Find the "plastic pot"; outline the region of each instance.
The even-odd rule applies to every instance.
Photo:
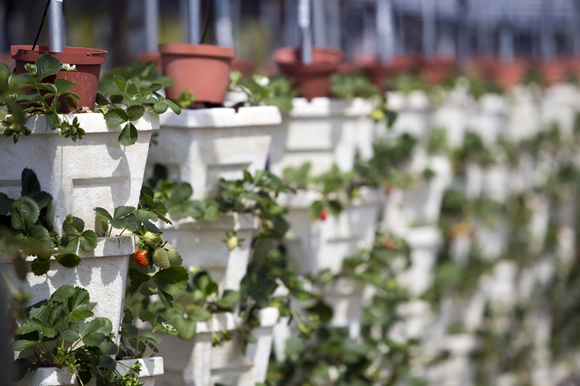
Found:
[[[306,65],[301,63],[301,50],[294,47],[284,47],[274,52],[273,59],[278,66],[282,74],[294,81],[294,85],[300,92],[302,96],[310,100],[316,97],[326,97],[330,95],[331,80],[330,75],[337,71],[338,65],[344,60],[344,54],[342,51],[329,48],[315,47],[312,52],[313,60],[312,64]]]
[[[386,90],[385,81],[390,77],[395,77],[402,74],[409,73],[416,73],[419,67],[419,62],[417,57],[413,56],[398,56],[393,59],[391,63],[386,64],[382,63],[376,58],[361,64],[360,66],[369,77],[371,81],[382,92]]]
[[[546,60],[539,62],[538,68],[542,77],[547,84],[550,85],[563,82],[568,74],[569,70],[569,61],[563,58],[558,58],[551,60]]]
[[[423,59],[422,65],[422,69],[426,76],[426,78],[429,83],[434,85],[441,84],[449,77],[456,67],[456,63],[454,58],[444,57],[434,57],[432,58],[427,58]]]
[[[236,48],[207,45],[198,45],[179,43],[171,44],[161,44],[159,48],[161,55],[161,61],[164,74],[174,80],[174,84],[166,88],[166,95],[169,100],[177,101],[181,93],[186,90],[194,94],[196,103],[204,103],[212,105],[223,105],[228,85],[230,81],[230,71],[233,60],[236,54]]]
[[[38,46],[32,51],[32,46],[22,45],[20,46],[12,46],[11,51],[12,57],[15,61],[17,73],[21,74],[26,72],[24,67],[28,63],[35,63],[38,58],[47,53],[59,59],[61,63],[68,64],[76,66],[76,71],[71,71],[61,70],[55,76],[44,79],[47,82],[53,82],[56,77],[61,78],[65,78],[73,82],[80,84],[70,89],[79,95],[81,99],[77,103],[79,109],[86,108],[93,110],[95,105],[101,69],[101,66],[106,60],[107,51],[97,49],[73,47],[64,47],[64,52],[50,52],[48,46]],[[60,113],[66,113],[73,112],[68,107],[63,96],[60,100]]]

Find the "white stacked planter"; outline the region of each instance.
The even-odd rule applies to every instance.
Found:
[[[26,377],[16,384],[18,386],[66,386],[79,385],[75,375],[70,374],[69,370],[61,368],[56,368],[40,368],[33,373],[29,373]],[[163,358],[159,357],[153,357],[155,358],[126,360],[120,361],[122,363],[117,365],[117,371],[122,375],[128,373],[127,368],[138,362],[141,364],[141,370],[138,377],[143,386],[155,386],[155,382],[157,377],[163,374],[163,369],[164,365]],[[96,386],[96,381],[94,378],[84,386]]]
[[[258,220],[253,215],[243,214],[238,217],[231,214],[225,214],[216,222],[208,222],[201,219],[197,220],[187,217],[177,219],[171,218],[173,225],[162,223],[158,224],[163,233],[164,240],[174,246],[180,253],[185,267],[194,267],[207,270],[211,277],[219,286],[220,292],[226,289],[239,290],[241,281],[246,273],[251,256],[251,245],[254,234],[258,228]],[[237,237],[244,240],[241,245],[230,251],[225,241],[227,231],[231,233],[233,229],[237,229]]]
[[[436,225],[440,216],[442,199],[445,191],[450,185],[452,180],[452,170],[450,160],[445,156],[432,156],[412,165],[415,177],[422,180],[421,172],[427,168],[431,169],[435,174],[430,181],[421,181],[403,190],[394,188],[390,191],[383,215],[383,225],[384,229],[398,236],[403,237],[412,228],[416,226]]]
[[[435,129],[443,130],[446,134],[447,144],[451,149],[457,149],[463,147],[465,133],[468,131],[471,117],[476,107],[476,102],[467,93],[463,88],[457,88],[448,94],[443,104],[433,111],[431,126]]]
[[[60,233],[67,214],[81,218],[85,223],[85,229],[95,229],[96,225],[94,207],[101,207],[111,212],[118,206],[137,206],[143,180],[143,173],[149,150],[149,144],[153,131],[159,129],[159,120],[156,114],[146,113],[143,118],[134,123],[140,136],[134,145],[125,147],[117,143],[122,127],[108,126],[102,114],[92,113],[87,114],[66,115],[67,119],[77,118],[81,126],[86,132],[82,139],[75,142],[51,130],[42,115],[32,117],[26,125],[33,131],[29,137],[22,136],[18,143],[14,144],[11,138],[0,138],[0,161],[5,165],[14,165],[9,168],[4,168],[0,180],[0,191],[12,198],[19,198],[21,189],[21,173],[24,168],[31,168],[37,175],[42,189],[53,196],[53,202],[49,208],[48,219],[54,226],[54,230]]]
[[[309,102],[303,98],[297,98],[293,100],[294,109],[284,116],[282,126],[274,131],[269,163],[269,169],[273,173],[281,177],[285,168],[292,167],[298,167],[309,161],[312,165],[311,171],[313,175],[319,175],[330,170],[334,163],[342,170],[346,172],[352,170],[354,157],[358,150],[364,157],[369,157],[372,146],[373,132],[374,123],[367,117],[374,107],[372,103],[362,99],[344,100],[325,98],[315,98]]]
[[[169,111],[160,117],[162,129],[156,139],[158,145],[152,145],[147,163],[147,175],[151,175],[154,164],[161,164],[169,168],[169,179],[190,183],[194,190],[193,198],[202,199],[217,193],[219,180],[223,178],[227,180],[242,178],[244,170],[254,173],[265,168],[266,161],[270,147],[273,130],[282,122],[278,108],[267,106],[243,107],[236,112],[233,108],[223,108],[192,110],[185,110],[179,115]]]
[[[211,339],[211,329],[219,334],[220,326],[216,321],[198,323],[197,333],[191,341],[185,341],[173,336],[167,336],[158,347],[163,354],[166,363],[164,375],[159,378],[157,386],[188,386],[211,385],[218,383],[227,385],[252,386],[265,381],[273,339],[272,333],[274,326],[278,320],[278,310],[274,308],[268,308],[261,311],[260,316],[260,327],[254,329],[252,333],[257,339],[257,343],[247,344],[244,352],[240,337],[235,331],[242,322],[231,314],[222,314],[217,316],[220,320],[221,325],[228,331],[235,332],[232,340],[225,342],[218,346],[212,348]]]
[[[0,191],[15,199],[20,198],[21,184],[21,173],[24,168],[30,168],[36,173],[42,190],[52,195],[53,199],[48,211],[48,220],[59,234],[68,213],[85,221],[85,229],[96,229],[94,208],[101,207],[111,212],[118,206],[137,206],[152,132],[159,128],[158,115],[146,113],[143,118],[134,123],[140,135],[136,144],[124,148],[117,141],[122,128],[107,125],[103,114],[87,114],[67,115],[67,119],[77,118],[86,135],[75,143],[69,138],[65,138],[49,128],[43,116],[33,116],[26,125],[33,131],[30,136],[22,137],[16,145],[10,138],[0,138],[0,160],[5,164],[17,165],[17,167],[5,168],[0,179]],[[45,275],[39,276],[29,273],[25,282],[18,280],[11,263],[2,261],[2,271],[17,288],[22,288],[32,295],[31,304],[48,298],[60,286],[70,284],[86,288],[94,305],[95,316],[108,318],[112,321],[114,333],[118,332],[122,314],[129,257],[134,251],[134,237],[100,238],[95,250],[91,252],[78,251],[82,263],[77,268],[64,268],[53,259],[50,271]]]
[[[26,276],[26,281],[21,281],[18,277],[11,261],[4,260],[0,262],[0,267],[5,276],[14,287],[24,290],[31,295],[30,305],[49,298],[60,287],[64,285],[72,285],[84,288],[89,292],[93,311],[96,317],[106,317],[112,321],[112,331],[116,334],[119,329],[122,318],[128,268],[130,255],[134,253],[135,245],[133,236],[114,238],[100,238],[94,252],[85,252],[80,249],[78,253],[81,258],[81,262],[76,268],[64,268],[52,257],[50,270],[44,276],[37,276],[30,272],[30,267],[33,257],[27,258],[28,272]]]
[[[329,214],[325,220],[312,220],[309,214],[310,205],[320,197],[313,191],[302,191],[295,195],[288,195],[279,197],[279,203],[289,209],[286,219],[291,225],[291,233],[287,239],[290,257],[298,274],[315,274],[327,268],[335,274],[340,272],[343,260],[355,254],[359,248],[370,248],[374,240],[375,226],[381,203],[381,195],[379,190],[364,188],[360,190],[360,197],[353,199],[352,203],[344,208],[340,214],[336,217]]]
[[[202,199],[219,193],[219,182],[221,178],[228,180],[242,178],[244,170],[253,173],[265,169],[273,132],[281,122],[280,111],[273,106],[241,107],[237,112],[231,108],[223,108],[196,110],[184,110],[180,116],[170,112],[161,116],[161,129],[156,145],[152,146],[147,171],[150,175],[155,164],[162,164],[168,168],[169,179],[192,184],[194,190],[193,199]],[[272,339],[272,330],[278,318],[277,309],[266,309],[261,312],[261,326],[253,331],[259,343],[248,345],[244,356],[237,332],[233,340],[212,348],[210,327],[219,334],[220,326],[216,323],[198,323],[196,336],[191,341],[183,341],[176,337],[166,337],[159,348],[167,363],[166,375],[160,381],[160,385],[212,385],[216,383],[231,385],[254,385],[265,380]],[[251,241],[258,228],[258,220],[251,215],[224,214],[219,220],[212,222],[185,217],[172,219],[173,225],[160,224],[165,239],[177,248],[182,256],[184,266],[192,266],[207,271],[221,289],[239,290],[241,281],[246,273],[251,256]],[[234,332],[242,322],[229,313],[218,316],[227,330]],[[242,244],[230,251],[224,241],[226,232],[237,231],[237,237],[244,240]]]

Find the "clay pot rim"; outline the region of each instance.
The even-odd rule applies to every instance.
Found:
[[[18,45],[14,46],[11,46],[11,54],[13,59],[17,61],[34,62],[40,57],[46,53],[58,58],[61,62],[73,65],[100,65],[104,64],[107,55],[107,51],[98,49],[66,46],[64,48],[64,52],[51,52],[48,46],[38,46],[32,51],[32,45]]]
[[[188,56],[215,57],[229,59],[234,59],[237,51],[234,47],[227,47],[214,45],[179,43],[167,43],[159,45],[159,51],[161,55],[177,55]]]
[[[317,46],[312,49],[317,52],[328,56],[328,58],[324,60],[316,60],[310,65],[305,65],[295,60],[288,60],[282,56],[290,52],[293,57],[296,57],[301,48],[293,47],[284,47],[277,50],[273,53],[272,58],[274,61],[280,68],[293,73],[306,75],[313,74],[334,73],[337,69],[338,65],[342,63],[345,55],[343,51],[328,47],[319,47]]]

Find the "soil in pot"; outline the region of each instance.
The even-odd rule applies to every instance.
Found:
[[[237,50],[233,48],[210,45],[199,45],[179,43],[171,44],[161,44],[159,48],[161,55],[163,74],[173,79],[175,83],[165,89],[167,98],[174,101],[178,101],[181,93],[185,90],[194,94],[197,107],[211,107],[223,105],[230,80],[230,69]]]
[[[274,52],[273,58],[283,75],[293,80],[295,88],[299,90],[302,96],[310,100],[316,97],[328,97],[330,93],[331,80],[330,75],[337,71],[338,66],[344,60],[344,52],[330,48],[314,47],[312,53],[313,61],[311,65],[305,65],[301,63],[301,49],[293,47],[284,47]]]
[[[62,64],[68,64],[76,67],[76,71],[70,71],[62,70],[54,77],[50,77],[45,80],[49,82],[54,81],[55,77],[66,79],[79,84],[70,90],[80,95],[81,100],[77,102],[79,110],[85,108],[93,110],[95,105],[101,68],[102,64],[105,62],[107,51],[96,49],[73,47],[64,47],[64,52],[60,53],[56,52],[50,52],[48,46],[37,46],[33,51],[31,46],[11,46],[12,58],[15,60],[17,73],[21,74],[26,72],[24,67],[28,63],[35,63],[38,58],[47,53],[59,59]],[[60,113],[69,113],[75,111],[67,106],[64,95],[60,100]]]

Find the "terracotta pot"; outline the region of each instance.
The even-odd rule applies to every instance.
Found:
[[[159,48],[161,55],[161,61],[164,74],[174,80],[174,84],[166,88],[167,99],[177,101],[181,93],[185,90],[192,92],[195,96],[196,103],[203,103],[213,105],[223,105],[230,80],[230,71],[233,60],[236,54],[236,48],[207,45],[198,45],[178,43],[161,44]]]
[[[131,58],[132,63],[133,62],[146,63],[150,62],[154,62],[157,64],[156,67],[156,71],[161,72],[162,68],[161,67],[161,56],[159,52],[142,52]]]
[[[330,48],[313,47],[313,62],[310,66],[302,64],[300,59],[301,55],[300,49],[292,47],[284,47],[274,52],[273,59],[279,67],[281,73],[287,77],[293,79],[294,85],[300,92],[302,96],[310,100],[316,97],[328,97],[330,93],[331,80],[330,75],[337,71],[337,67],[344,60],[344,54],[342,51]]]
[[[492,80],[504,89],[511,89],[515,86],[522,83],[526,73],[526,65],[524,61],[520,60],[515,60],[511,62],[506,62],[496,61],[492,67],[491,74],[491,80]]]
[[[254,63],[250,60],[246,59],[237,59],[233,61],[231,68],[232,71],[238,71],[244,76],[248,76],[252,75],[255,71],[256,67]]]
[[[62,70],[53,77],[46,78],[45,81],[50,82],[54,81],[55,77],[62,78],[66,78],[71,81],[79,84],[70,90],[80,95],[81,100],[77,101],[79,109],[85,107],[93,111],[95,105],[101,67],[106,59],[107,51],[96,49],[72,47],[64,47],[64,52],[60,53],[50,52],[48,46],[37,46],[33,51],[31,46],[21,45],[23,46],[12,46],[11,51],[12,57],[16,63],[16,69],[19,74],[26,72],[24,66],[28,63],[35,63],[37,59],[43,55],[48,53],[57,58],[64,64],[76,65],[76,71],[69,72]],[[60,113],[68,113],[72,111],[67,106],[65,102],[65,97],[60,99],[61,104]]]
[[[378,58],[372,58],[360,63],[359,65],[368,75],[372,83],[382,91],[386,89],[385,84],[386,80],[391,77],[395,77],[402,74],[409,73],[417,73],[419,63],[417,57],[409,55],[409,56],[396,56],[390,64],[381,64]]]
[[[456,63],[454,58],[444,57],[435,57],[431,58],[426,58],[422,60],[421,66],[426,76],[427,81],[431,84],[435,85],[443,83],[452,73],[456,67]]]
[[[542,76],[544,80],[548,85],[552,85],[558,83],[563,82],[566,78],[569,72],[569,61],[563,58],[556,58],[558,59],[541,61],[538,66],[539,71]]]
[[[1,52],[0,55],[0,62],[4,63],[10,67],[12,68],[14,66],[14,62],[10,53]]]

